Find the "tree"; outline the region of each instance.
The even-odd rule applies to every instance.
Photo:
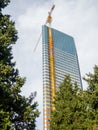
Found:
[[[63,82],[59,87],[59,89],[56,93],[55,100],[53,104],[54,104],[55,108],[55,110],[51,112],[50,129],[51,130],[87,130],[88,127],[89,129],[89,119],[87,117],[87,107],[86,103],[84,99],[84,95],[85,95],[83,91],[78,87],[77,83],[72,83],[71,80],[70,76],[66,76]]]
[[[17,32],[14,25],[16,24],[10,19],[10,15],[5,15],[2,13],[2,9],[9,4],[10,0],[0,0],[0,129],[3,130],[14,130],[12,129],[20,130],[24,130],[22,129],[29,130],[34,130],[36,126],[35,123],[36,121],[36,117],[38,117],[39,113],[36,107],[37,107],[38,104],[35,102],[33,102],[34,97],[32,94],[27,98],[21,95],[21,88],[24,84],[25,82],[25,78],[21,78],[19,75],[19,73],[18,69],[15,68],[15,62],[11,61],[13,60],[12,49],[12,45],[16,43],[18,36],[17,37]]]
[[[10,1],[11,0],[0,0],[0,12],[1,10],[2,9],[8,5]]]
[[[85,76],[84,79],[87,83],[88,85],[86,92],[87,98],[86,99],[88,107],[89,113],[89,119],[91,120],[92,128],[94,128],[94,130],[97,130],[98,128],[98,66],[96,65],[95,64],[94,71],[93,73],[86,74],[86,78]]]

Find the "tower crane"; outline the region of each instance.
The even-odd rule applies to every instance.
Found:
[[[55,5],[53,5],[50,11],[51,12],[48,12],[49,15],[48,16],[45,24],[50,23],[52,22],[52,18],[51,15],[55,7]]]
[[[50,25],[52,21],[52,19],[51,15],[55,7],[54,3],[53,6],[52,6],[50,11],[48,12],[48,16],[46,21],[45,24],[49,24]],[[35,52],[38,45],[40,41],[42,34],[41,32],[39,36],[39,37],[35,46],[33,52]]]
[[[48,129],[50,128],[49,123],[50,123],[49,121],[51,110],[55,110],[55,108],[53,104],[51,103],[54,101],[55,91],[56,93],[56,88],[55,73],[55,67],[54,54],[54,50],[53,37],[52,30],[51,26],[52,18],[51,16],[53,11],[55,7],[55,5],[53,5],[51,9],[48,13],[48,16],[45,22],[45,26],[46,25],[48,24],[47,31],[47,40],[48,38],[47,46],[47,50],[46,48],[48,55],[48,59],[49,63],[48,61],[49,68],[49,72],[48,70],[49,76],[49,81],[48,85],[43,85],[44,91],[45,93],[43,93],[44,101],[46,104],[47,100],[50,102],[48,102],[48,106],[47,108],[47,104],[43,105],[43,111],[44,127],[43,125],[44,129]],[[35,47],[34,50],[35,51],[41,38],[42,34],[42,32],[39,37]],[[47,92],[48,89],[48,98],[47,97],[46,92]],[[46,116],[47,115],[49,116]]]

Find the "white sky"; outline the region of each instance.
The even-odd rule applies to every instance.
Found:
[[[42,53],[41,55],[42,45],[40,40],[40,42],[35,53],[33,53],[33,50],[41,31],[41,27],[45,22],[49,11],[53,3],[56,5],[56,6],[52,15],[53,17],[52,27],[74,37],[78,55],[80,66],[81,73],[82,77],[87,73],[92,72],[93,68],[95,64],[98,65],[98,12],[98,0],[46,0],[12,0],[12,1],[9,5],[4,11],[6,13],[10,14],[12,19],[14,20],[16,24],[15,25],[18,31],[18,36],[19,38],[16,45],[14,45],[13,50],[14,60],[16,61],[16,65],[19,70],[21,76],[26,77],[27,79],[26,83],[22,89],[22,94],[28,96],[31,92],[36,91],[37,91],[37,96],[36,100],[38,101],[40,111],[42,111]],[[41,115],[37,123],[37,129],[42,130],[42,115]],[[83,87],[86,88],[86,85],[83,81]]]

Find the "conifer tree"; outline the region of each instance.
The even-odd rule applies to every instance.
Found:
[[[10,0],[0,0],[0,130],[32,130],[30,129],[34,130],[36,126],[35,124],[36,120],[36,117],[38,117],[39,113],[36,107],[37,107],[38,104],[33,102],[34,97],[32,94],[27,98],[21,95],[21,88],[24,84],[25,82],[25,78],[21,78],[19,75],[19,72],[17,68],[16,70],[15,64],[16,63],[11,60],[13,60],[12,49],[12,45],[16,43],[17,39],[17,32],[15,28],[15,23],[10,19],[10,15],[5,15],[2,13],[2,9],[7,6],[10,2]]]
[[[91,128],[95,130],[98,130],[98,66],[96,65],[95,64],[94,71],[93,73],[86,74],[86,77],[83,79],[87,82],[88,86],[86,91],[86,95],[87,95],[85,100],[87,101],[89,116],[87,117],[89,117],[91,124]]]
[[[71,80],[70,76],[66,76],[63,82],[60,86],[59,89],[56,94],[54,103],[53,103],[55,107],[55,109],[56,110],[52,111],[51,115],[50,126],[50,130],[85,130],[83,129],[87,130],[88,127],[89,129],[89,121],[87,117],[87,107],[86,103],[84,99],[84,95],[85,95],[83,91],[78,87],[77,83],[72,83]]]

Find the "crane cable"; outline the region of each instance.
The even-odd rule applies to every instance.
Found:
[[[39,37],[35,46],[33,52],[35,52],[40,40],[42,35],[42,33],[40,33]]]

